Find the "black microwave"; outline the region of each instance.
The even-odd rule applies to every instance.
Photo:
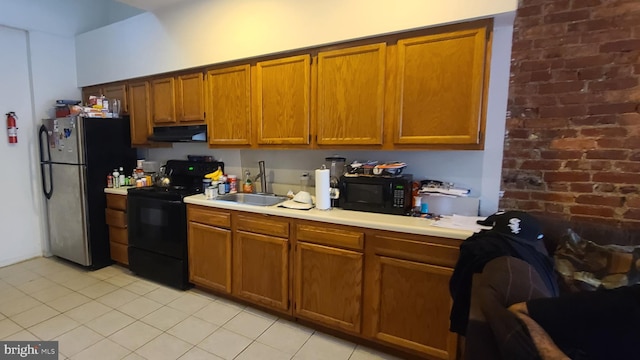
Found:
[[[389,214],[406,215],[410,213],[412,205],[412,175],[407,174],[392,176],[342,176],[340,182],[340,199],[339,203],[341,208],[349,210],[365,211],[372,212]]]

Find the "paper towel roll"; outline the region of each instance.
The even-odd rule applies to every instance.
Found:
[[[316,206],[317,209],[324,210],[330,209],[331,204],[330,197],[330,169],[315,169],[315,184]]]

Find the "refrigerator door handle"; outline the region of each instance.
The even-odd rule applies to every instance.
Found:
[[[39,148],[41,164],[41,170],[42,178],[41,176],[43,192],[47,199],[51,199],[53,191],[53,184],[52,167],[49,162],[51,159],[50,149],[48,145],[48,132],[47,128],[42,124],[39,130]],[[45,134],[44,138],[45,140],[47,155],[47,160],[44,159],[43,138],[43,133]],[[47,189],[47,174],[49,181],[49,189]],[[48,166],[48,172],[47,172],[44,165]]]

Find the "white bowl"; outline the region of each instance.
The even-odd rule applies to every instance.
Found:
[[[293,201],[300,203],[307,204],[313,204],[312,198],[310,194],[311,193],[309,193],[305,191],[300,191],[293,197]]]

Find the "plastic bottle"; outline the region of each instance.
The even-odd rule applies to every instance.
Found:
[[[114,175],[110,174],[107,177],[107,186],[108,188],[112,188],[114,187],[113,176]]]
[[[243,187],[243,192],[246,193],[252,193],[253,191],[253,186],[252,182],[250,178],[250,173],[249,171],[245,171],[245,181]]]
[[[112,174],[113,176],[113,178],[114,188],[118,188],[120,187],[119,176],[120,175],[118,169],[114,169]]]
[[[221,180],[224,184],[224,192],[225,194],[230,192],[230,186],[227,175],[223,175],[221,178]]]
[[[125,177],[123,167],[120,167],[119,170],[119,182],[120,186],[125,186]]]
[[[306,172],[301,175],[299,180],[300,182],[300,191],[303,191],[308,192],[308,187],[309,173]]]

